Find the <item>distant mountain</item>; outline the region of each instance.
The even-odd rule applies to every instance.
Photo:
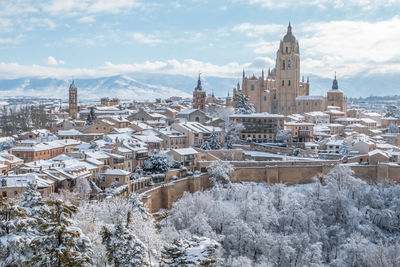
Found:
[[[156,98],[167,98],[171,96],[191,97],[198,78],[180,75],[153,74],[147,73],[133,73],[133,74],[108,77],[81,79],[75,79],[75,84],[78,88],[78,93],[79,99],[89,100],[107,96],[130,100],[153,100]],[[42,79],[38,78],[19,78],[21,79],[0,80],[0,97],[33,96],[64,98],[68,98],[68,91],[70,80],[47,78]],[[209,93],[213,90],[225,96],[228,90],[232,90],[233,86],[237,83],[237,79],[210,77],[202,78],[203,86]]]
[[[79,99],[84,100],[96,100],[102,97],[117,97],[128,100],[153,100],[156,98],[166,98],[173,96],[191,97],[194,88],[197,82],[197,77],[192,77],[181,75],[160,74],[146,73],[132,73],[130,74],[107,77],[80,79],[75,79],[75,83],[79,90]],[[50,97],[67,99],[70,80],[47,78],[27,78],[0,80],[0,97],[31,96]],[[374,76],[344,79],[338,78],[340,87],[348,97],[354,97],[376,95],[393,95],[399,92],[400,76],[376,75]],[[209,93],[214,92],[216,96],[226,96],[228,91],[232,92],[232,88],[242,79],[234,78],[227,78],[208,76],[202,77],[203,88]],[[328,79],[315,76],[310,76],[311,95],[326,95],[326,91],[330,89],[332,84],[332,79]]]

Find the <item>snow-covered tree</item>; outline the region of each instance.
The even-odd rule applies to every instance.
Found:
[[[233,120],[229,120],[225,122],[224,132],[225,144],[228,149],[232,149],[233,147],[232,145],[239,142],[240,140],[239,134],[244,130],[244,128],[243,124],[236,122],[238,121]]]
[[[143,243],[148,248],[147,252],[154,263],[158,262],[161,256],[161,248],[165,245],[164,241],[155,224],[153,217],[149,214],[137,195],[133,195],[128,198],[113,198],[98,202],[83,202],[79,207],[78,213],[75,217],[75,225],[81,229],[85,235],[89,237],[91,241],[93,249],[93,265],[98,266],[106,266],[108,262],[107,252],[103,242],[101,234],[104,226],[112,232],[118,224],[126,225],[126,220],[129,211],[131,214],[131,219],[127,230]]]
[[[215,183],[219,183],[226,184],[230,182],[230,175],[234,169],[233,170],[233,166],[230,163],[225,161],[217,160],[218,161],[214,161],[207,167],[207,171],[210,175],[210,179],[215,185]]]
[[[275,136],[275,140],[278,142],[282,142],[286,143],[287,142],[291,142],[292,138],[290,130],[286,130],[282,129],[280,121],[277,126],[276,134]]]
[[[73,222],[71,219],[72,215],[76,213],[78,209],[74,206],[65,204],[62,200],[50,200],[45,202],[49,209],[49,213],[45,219],[46,221],[38,226],[38,235],[34,238],[30,244],[30,248],[33,253],[33,257],[29,260],[29,265],[36,266],[87,266],[90,261],[92,251],[90,241],[82,232],[80,228],[72,226]]]
[[[173,168],[178,168],[180,167],[180,163],[164,155],[160,154],[158,155],[153,155],[148,158],[144,163],[143,169],[144,171],[159,172],[165,172],[170,169]]]
[[[167,218],[161,221],[162,233],[169,240],[184,238],[189,239],[192,235],[204,236],[218,241],[223,246],[224,266],[371,266],[398,266],[400,257],[399,243],[400,237],[400,184],[369,184],[362,180],[355,178],[350,168],[344,165],[339,165],[312,184],[288,186],[281,184],[267,186],[263,184],[249,183],[243,184],[233,183],[228,187],[214,187],[209,190],[185,195],[175,203]],[[182,255],[175,247],[173,255]]]
[[[0,196],[0,266],[24,266],[26,261],[29,260],[30,254],[29,250],[27,249],[34,235],[29,234],[28,230],[33,222],[25,212],[23,208],[16,204],[11,202],[7,202],[2,198]]]
[[[91,107],[86,121],[87,125],[91,125],[96,119],[96,117],[94,107]]]
[[[205,150],[211,150],[211,147],[209,142],[208,141],[204,141],[200,147],[200,149]]]
[[[398,125],[394,124],[395,123],[390,123],[389,126],[388,132],[390,133],[397,134],[399,133],[399,129]]]
[[[74,189],[79,195],[80,197],[80,199],[88,199],[92,190],[92,188],[87,178],[83,177],[78,177],[76,180],[76,185]]]
[[[349,155],[351,151],[351,147],[348,144],[346,140],[343,140],[341,147],[340,145],[339,153],[344,156],[345,156]]]
[[[148,256],[147,247],[134,235],[129,231],[130,217],[132,213],[128,212],[126,225],[122,223],[118,223],[113,230],[110,230],[106,227],[103,228],[102,233],[102,239],[107,251],[108,262],[114,266],[119,267],[142,266],[150,266]]]
[[[240,92],[238,92],[234,97],[233,102],[234,100],[234,113],[237,114],[250,114],[255,112],[255,110],[253,104],[249,103],[248,98],[248,96],[243,94]]]
[[[214,240],[210,239],[210,238],[194,236],[188,240],[183,238],[176,240],[168,246],[164,247],[162,261],[162,266],[178,267],[181,266],[218,266],[221,261],[220,256],[220,244]]]
[[[398,106],[394,105],[388,105],[386,109],[385,116],[385,117],[389,117],[400,118],[400,108]]]
[[[215,131],[216,130],[213,130],[210,135],[210,137],[208,141],[210,146],[212,150],[217,150],[221,149],[221,145],[219,141],[218,137]]]

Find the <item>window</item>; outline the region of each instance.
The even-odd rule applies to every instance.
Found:
[[[119,178],[117,176],[115,179],[116,182],[119,182]]]
[[[282,65],[282,69],[285,70],[285,60],[283,60]]]
[[[291,60],[288,60],[288,69],[291,69]]]
[[[251,91],[254,91],[255,89],[255,87],[253,83],[251,86]]]
[[[5,199],[7,196],[7,191],[2,191],[2,195]]]
[[[288,53],[288,47],[286,47],[286,53]]]
[[[291,81],[289,79],[288,84],[289,87],[291,85]]]
[[[282,80],[282,86],[284,86],[284,80]]]
[[[267,97],[265,95],[264,97],[264,101],[267,101]]]

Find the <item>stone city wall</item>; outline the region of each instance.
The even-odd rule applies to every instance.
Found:
[[[268,166],[263,162],[264,166],[259,166],[260,162],[255,163],[251,162],[250,167],[237,166],[231,176],[231,182],[256,182],[260,183],[264,182],[269,184],[284,183],[289,185],[311,183],[321,174],[326,174],[338,164],[321,164],[317,165],[313,164],[306,165],[305,162],[301,162],[297,165],[284,165],[284,162],[280,163],[283,165]],[[158,186],[143,193],[143,200],[147,205],[151,213],[159,211],[161,209],[170,209],[175,201],[182,197],[185,192],[193,193],[197,191],[202,191],[211,187],[208,174],[200,174],[202,175],[188,177]],[[376,165],[349,165],[354,172],[354,176],[363,179],[370,183],[376,182],[380,180],[389,179],[400,183],[400,166],[393,164],[380,164]]]

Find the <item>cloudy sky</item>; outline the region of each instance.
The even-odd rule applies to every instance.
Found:
[[[273,67],[279,40],[284,36],[289,19],[292,24],[294,33],[301,45],[301,73],[331,78],[336,70],[340,77],[359,77],[380,74],[400,75],[400,0],[203,0],[154,1],[150,0],[30,0],[0,0],[0,79],[27,77],[54,77],[59,78],[108,76],[136,71],[195,75],[200,71],[206,75],[229,77],[239,77],[243,68],[255,73],[262,68]]]

